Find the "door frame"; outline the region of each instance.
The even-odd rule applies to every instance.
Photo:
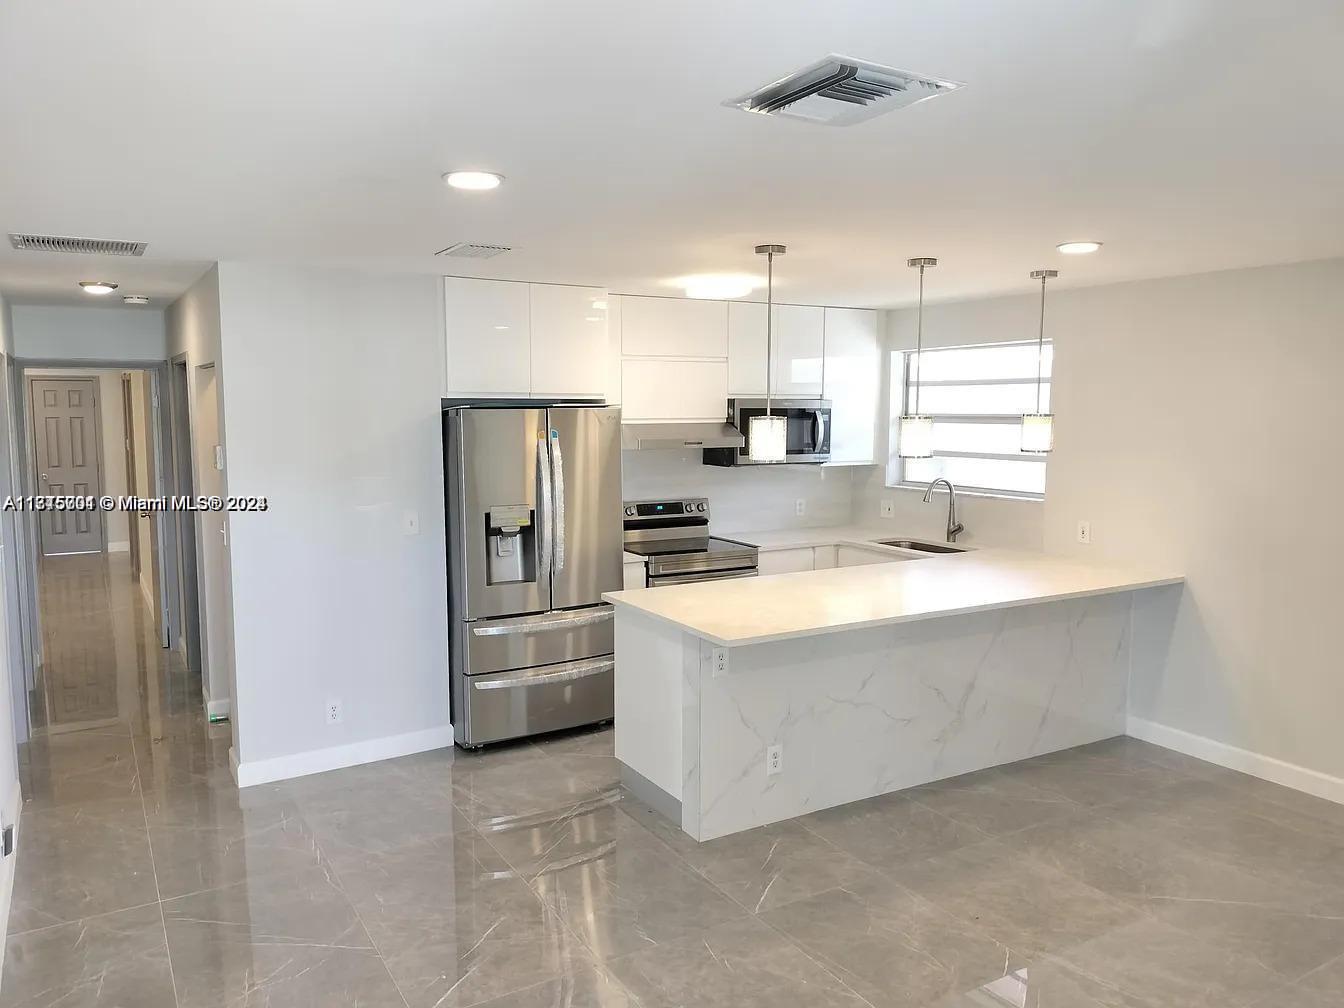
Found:
[[[16,457],[14,468],[22,483],[20,494],[35,494],[29,445],[31,418],[25,372],[29,369],[57,370],[72,372],[96,370],[145,371],[150,377],[151,396],[147,417],[153,436],[154,485],[150,496],[166,495],[163,446],[170,435],[166,410],[162,409],[160,390],[167,385],[168,365],[167,360],[101,359],[64,359],[13,357],[10,392],[14,403],[13,414],[17,430],[14,435]],[[12,675],[23,675],[25,683],[35,682],[37,668],[42,662],[41,617],[38,596],[38,569],[40,549],[34,512],[22,512],[22,527],[15,530],[21,541],[23,557],[15,557],[14,569],[19,580],[25,667],[11,671]],[[158,620],[162,647],[168,647],[176,628],[171,614],[177,612],[177,537],[173,522],[155,522],[160,591]]]
[[[200,611],[198,562],[196,540],[196,515],[192,512],[175,512],[176,570],[179,638],[175,645],[184,650],[188,671],[204,673],[201,654],[203,629]],[[173,495],[194,496],[196,456],[191,406],[192,370],[185,352],[170,358],[167,372],[169,442]]]
[[[75,373],[66,376],[25,374],[25,402],[27,413],[25,420],[30,441],[27,447],[31,471],[28,475],[35,493],[40,483],[37,477],[38,456],[37,447],[37,427],[35,420],[36,398],[33,394],[34,383],[41,381],[85,381],[91,385],[94,408],[96,465],[99,496],[105,492],[105,461],[103,455],[103,443],[101,381],[98,375],[79,374],[77,368]],[[97,515],[100,532],[98,551],[80,551],[84,553],[106,553],[108,545],[106,516],[99,508]],[[35,519],[38,535],[38,554],[40,558],[46,556],[41,539],[40,520]]]

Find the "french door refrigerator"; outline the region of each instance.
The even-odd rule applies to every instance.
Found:
[[[612,719],[614,712],[614,632],[612,607],[600,601],[603,592],[622,588],[623,517],[621,487],[620,408],[556,405],[520,407],[465,406],[444,410],[446,507],[448,538],[451,703],[456,743],[469,747]]]

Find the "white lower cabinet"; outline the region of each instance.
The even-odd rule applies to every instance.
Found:
[[[623,590],[646,589],[646,578],[647,566],[645,561],[624,561],[623,566]]]
[[[758,574],[764,576],[812,570],[814,566],[813,551],[810,547],[791,549],[761,551],[758,555]]]
[[[904,558],[885,552],[866,549],[859,547],[841,544],[836,547],[836,567],[846,567],[893,562],[898,562]]]
[[[837,556],[837,545],[819,546],[813,549],[813,563],[814,569],[829,569],[834,568],[838,565]]]
[[[728,366],[726,360],[689,360],[625,357],[622,367],[622,417],[624,421],[702,421],[723,420],[726,415]]]

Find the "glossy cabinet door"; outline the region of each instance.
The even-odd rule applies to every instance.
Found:
[[[813,549],[809,548],[790,549],[760,551],[758,557],[758,572],[760,576],[806,571],[814,569]]]
[[[623,360],[622,402],[623,418],[627,421],[702,421],[723,420],[726,415],[727,387],[727,361],[682,360],[627,357]],[[628,312],[629,298],[624,307]]]
[[[823,387],[824,337],[824,309],[816,306],[775,305],[771,353],[771,393],[785,397],[821,397]],[[764,396],[766,391],[767,330],[765,304],[730,301],[728,305],[729,386],[731,394],[738,396]]]
[[[847,567],[894,562],[898,562],[903,558],[886,553],[840,544],[837,548],[837,567]]]
[[[728,333],[729,395],[754,397],[766,395],[767,373],[765,305],[745,302],[728,302]]]
[[[875,462],[876,436],[879,420],[882,356],[878,326],[878,312],[871,310],[826,307],[825,312],[825,372],[824,397],[832,402],[831,464],[870,464]]]
[[[531,389],[530,303],[528,283],[444,277],[446,359],[445,396],[452,398],[528,397]]]
[[[771,394],[798,397],[821,397],[823,390],[824,340],[824,308],[815,306],[775,305],[771,355],[772,377]]]
[[[537,398],[602,398],[607,384],[608,332],[607,293],[604,289],[550,284],[530,284],[531,334],[531,395]]]
[[[677,298],[623,296],[622,301],[622,351],[625,356],[664,356],[710,358],[726,358],[728,354],[728,306],[726,302]]]

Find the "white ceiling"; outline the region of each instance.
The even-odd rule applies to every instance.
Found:
[[[1344,254],[1344,74],[1344,4],[1331,0],[1271,4],[1258,0],[939,0],[918,5],[887,0],[678,0],[670,3],[582,0],[328,0],[322,3],[43,0],[0,8],[0,229],[149,241],[144,261],[0,251],[0,287],[16,299],[78,297],[78,278],[118,279],[126,292],[173,297],[215,259],[266,259],[606,285],[620,292],[671,292],[668,279],[693,272],[757,270],[752,244],[783,241],[791,250],[777,268],[779,295],[788,300],[861,305],[908,304],[915,285],[906,257],[935,254],[943,263],[927,282],[933,300],[1028,288],[1031,268],[1057,266],[1066,286]],[[833,52],[966,82],[961,91],[845,129],[749,115],[720,103]],[[497,192],[468,195],[443,188],[440,173],[458,167],[490,168],[509,177]],[[486,262],[434,259],[432,252],[461,240],[511,244],[517,251]],[[1106,241],[1102,253],[1083,259],[1057,256],[1054,244],[1079,237]]]

